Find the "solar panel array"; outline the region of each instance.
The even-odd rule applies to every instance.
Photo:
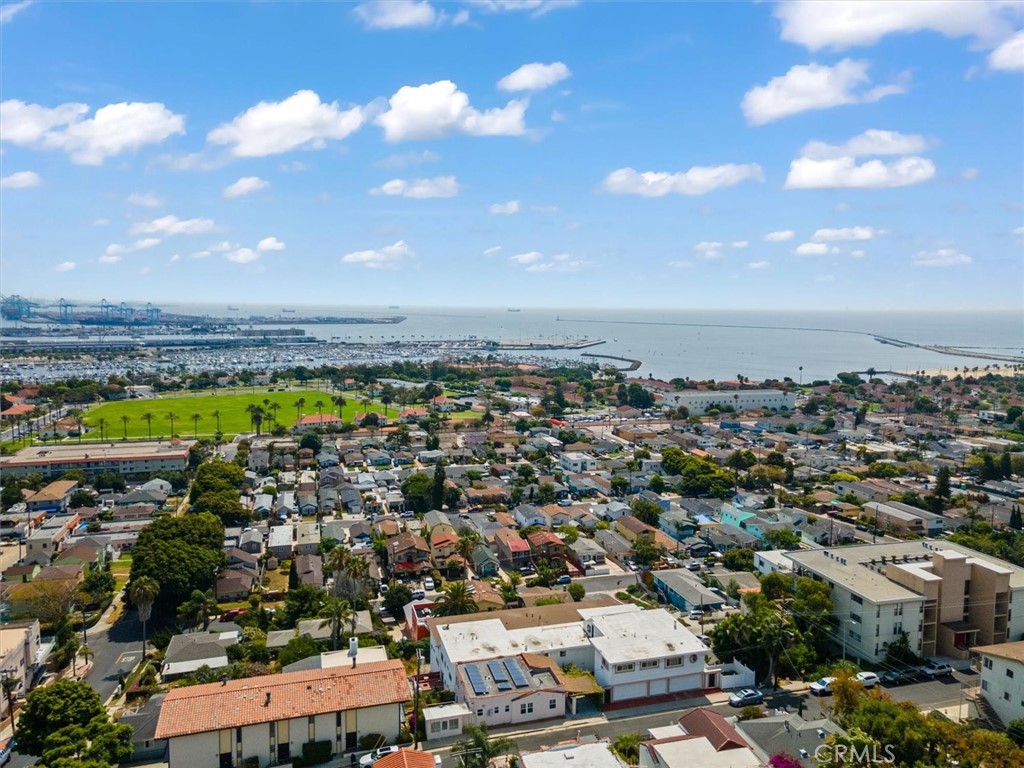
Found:
[[[518,688],[529,687],[529,681],[519,665],[518,661],[514,659],[505,659],[504,664],[514,685]]]
[[[482,675],[478,667],[474,665],[466,665],[465,670],[475,694],[478,695],[487,695],[487,687]]]
[[[504,667],[500,661],[494,660],[487,663],[489,670],[496,684],[499,691],[504,691],[511,690],[512,686],[509,682],[509,678]]]

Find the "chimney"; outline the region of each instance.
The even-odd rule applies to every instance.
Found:
[[[267,690],[265,700],[263,705],[264,707],[268,707],[270,703],[271,699],[271,692]]]

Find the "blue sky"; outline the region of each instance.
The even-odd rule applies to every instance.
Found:
[[[1021,308],[1024,295],[1024,4],[1017,2],[639,3],[490,0],[451,3],[393,0],[379,3],[5,3],[0,6],[2,89],[2,292],[35,296],[148,301],[707,308]]]

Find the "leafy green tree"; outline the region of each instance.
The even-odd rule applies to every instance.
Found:
[[[86,725],[69,725],[57,730],[49,736],[38,765],[42,768],[89,768],[119,764],[131,755],[133,730],[129,725],[110,722],[108,716],[104,715],[94,719]]]
[[[87,573],[82,582],[80,590],[90,604],[97,604],[108,598],[114,592],[116,581],[112,573],[104,568],[94,567]]]
[[[406,503],[416,514],[423,514],[430,511],[433,497],[433,483],[431,477],[422,473],[414,473],[406,478],[401,485],[402,493]]]
[[[406,585],[393,581],[389,585],[389,589],[382,599],[385,607],[392,616],[397,617],[401,617],[404,606],[412,601],[412,592]]]
[[[1019,506],[1015,504],[1012,508],[1009,519],[1009,527],[1014,530],[1020,531],[1024,527],[1024,521],[1022,521],[1022,514]]]
[[[1018,747],[1024,747],[1024,718],[1019,718],[1009,722],[1007,726],[1007,735]]]
[[[194,513],[209,513],[217,517],[226,527],[248,522],[251,518],[250,512],[242,505],[237,491],[230,489],[211,491],[204,493],[196,499],[193,508]]]
[[[80,489],[71,494],[69,501],[69,507],[73,509],[81,507],[90,507],[95,506],[96,498],[91,492],[85,489]]]
[[[637,496],[631,502],[630,507],[632,515],[643,522],[653,527],[658,527],[662,509],[658,504],[641,496]]]
[[[780,549],[791,550],[799,547],[801,540],[800,534],[792,530],[786,529],[780,529],[776,530],[770,530],[765,533],[765,540],[772,549]]]
[[[289,640],[287,644],[281,649],[279,656],[279,660],[282,667],[287,666],[308,657],[317,655],[321,652],[320,645],[314,640],[307,636],[298,636]]]
[[[304,584],[295,589],[290,589],[286,595],[284,608],[279,611],[278,622],[282,628],[290,628],[295,627],[300,619],[317,617],[325,607],[327,595],[325,589],[309,584]]]
[[[106,711],[96,691],[87,682],[61,679],[51,685],[37,687],[29,694],[18,720],[18,748],[21,753],[42,756],[52,733],[68,726],[86,726],[97,718],[107,718]]]
[[[667,485],[664,480],[660,475],[655,474],[648,480],[648,489],[654,493],[660,494],[665,492],[667,488]]]
[[[649,538],[645,536],[638,536],[633,543],[633,547],[634,559],[638,564],[647,566],[652,565],[662,556],[663,552],[662,548],[657,545]]]
[[[442,510],[445,498],[446,478],[443,461],[439,460],[436,465],[433,476],[431,494],[432,509]]]
[[[311,449],[316,453],[321,450],[323,443],[321,436],[314,431],[310,430],[305,432],[300,440],[299,447],[303,449]]]
[[[322,621],[320,626],[329,626],[331,630],[331,649],[337,651],[344,623],[351,619],[355,623],[355,614],[348,601],[330,594],[324,601],[324,605],[319,614]]]
[[[731,474],[711,462],[686,454],[680,449],[672,447],[662,451],[662,466],[667,475],[682,477],[677,489],[682,495],[697,496],[703,495],[726,498],[732,494],[735,479]]]
[[[639,746],[642,739],[641,734],[633,732],[619,735],[612,743],[611,748],[627,765],[636,765],[639,761]]]
[[[24,502],[24,496],[22,492],[22,483],[16,478],[8,475],[3,478],[3,487],[0,493],[0,506],[6,511],[16,504]]]
[[[749,548],[734,548],[727,551],[723,554],[722,563],[729,569],[735,571],[754,571],[754,551]]]
[[[582,601],[586,594],[586,590],[583,584],[577,582],[573,582],[568,585],[567,591],[574,602],[578,602]]]
[[[236,491],[243,488],[245,484],[245,470],[236,464],[217,460],[203,464],[197,469],[192,487],[190,491],[190,500],[193,504],[202,495],[210,492],[227,491]]]
[[[544,505],[554,503],[556,498],[556,492],[553,484],[545,482],[540,484],[538,488],[535,501],[539,505]]]

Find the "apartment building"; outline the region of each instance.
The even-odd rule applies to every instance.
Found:
[[[980,693],[1005,726],[1015,719],[1024,718],[1024,640],[1004,644],[975,647],[971,650],[980,656],[981,661],[980,678]]]
[[[730,406],[738,412],[753,410],[792,410],[795,406],[796,394],[776,390],[743,390],[705,391],[679,390],[664,395],[663,406],[673,408],[686,407],[692,415],[703,415],[709,410]]]
[[[876,527],[888,530],[893,530],[902,534],[915,534],[921,536],[934,536],[940,534],[944,529],[944,517],[897,502],[869,502],[863,505],[865,517],[873,521]]]
[[[168,441],[153,441],[82,445],[69,443],[27,447],[11,456],[0,458],[0,472],[20,476],[39,472],[45,477],[60,477],[70,470],[77,469],[91,475],[104,471],[116,471],[126,476],[132,476],[170,470],[187,470],[188,452],[194,441],[184,441],[176,439]]]
[[[589,472],[597,471],[597,460],[595,457],[583,452],[567,452],[560,454],[559,459],[560,465],[563,470],[574,473]]]
[[[885,658],[885,645],[906,631],[911,649],[921,656],[942,656],[954,659],[967,659],[973,646],[1001,644],[1024,634],[1024,569],[939,538],[911,541],[786,553],[793,564],[793,572],[830,584],[835,613],[840,622],[833,639],[851,654],[877,663]]]
[[[457,701],[466,705],[475,723],[493,727],[521,724],[539,720],[564,717],[566,709],[566,688],[561,670],[553,660],[539,654],[520,654],[516,656],[502,657],[479,663],[466,663],[458,665]]]

